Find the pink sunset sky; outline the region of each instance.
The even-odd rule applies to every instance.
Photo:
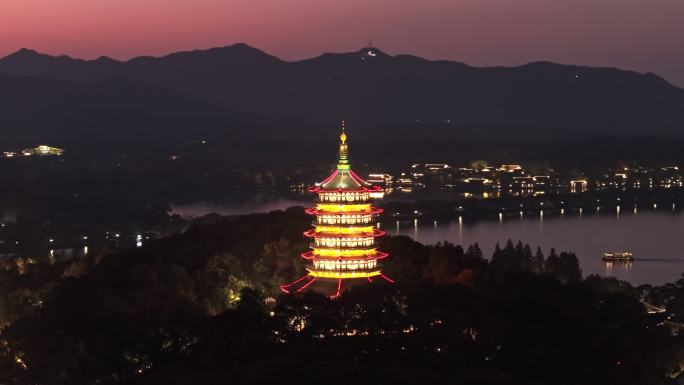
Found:
[[[659,74],[680,86],[684,86],[684,0],[0,0],[0,57],[25,47],[51,54],[65,54],[81,58],[93,58],[104,55],[120,59],[141,55],[160,55],[180,50],[200,49],[244,42],[287,60],[307,58],[324,53],[356,50],[370,42],[390,54],[409,53],[428,58],[462,61],[472,65],[516,65],[538,60],[584,65],[611,66]]]

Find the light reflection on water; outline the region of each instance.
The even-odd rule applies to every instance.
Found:
[[[495,214],[491,220],[472,222],[461,216],[449,222],[435,222],[431,219],[397,223],[391,226],[390,234],[407,235],[422,243],[431,244],[446,240],[465,246],[478,242],[485,256],[490,256],[497,242],[503,246],[508,239],[530,244],[534,251],[539,245],[546,256],[552,247],[559,251],[574,251],[579,258],[584,275],[599,274],[611,276],[638,284],[648,283],[660,284],[677,280],[684,271],[684,250],[679,241],[684,223],[684,216],[678,212],[660,211],[650,206],[641,210],[635,205],[630,212],[621,208],[563,209],[555,213],[541,211],[512,216]],[[285,209],[296,205],[308,207],[314,202],[310,200],[278,199],[230,205],[201,203],[173,207],[173,212],[182,216],[199,216],[211,213],[226,215],[237,215]],[[631,251],[637,259],[632,265],[617,263],[608,266],[600,258],[605,251]]]
[[[584,275],[599,274],[611,276],[637,284],[649,283],[660,284],[677,280],[684,271],[684,251],[681,237],[684,226],[684,214],[660,213],[649,210],[629,215],[620,215],[620,210],[592,210],[591,215],[582,215],[581,210],[565,211],[563,215],[552,215],[548,212],[535,215],[526,215],[519,219],[514,216],[504,216],[502,221],[498,216],[486,221],[470,222],[462,218],[447,222],[439,222],[437,226],[425,220],[417,225],[403,222],[390,233],[410,236],[421,243],[432,244],[445,240],[465,246],[478,242],[486,257],[490,257],[497,242],[503,246],[508,239],[530,244],[534,251],[539,245],[546,256],[552,247],[558,251],[572,251],[577,254]],[[618,263],[606,264],[600,259],[605,251],[631,251],[637,260],[631,264]]]

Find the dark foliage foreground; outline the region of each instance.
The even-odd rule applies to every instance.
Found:
[[[32,265],[22,271],[2,269],[2,306],[4,327],[0,349],[0,384],[255,384],[259,383],[328,384],[669,384],[682,358],[682,340],[656,315],[647,314],[641,301],[642,293],[625,283],[593,276],[582,280],[575,255],[568,253],[543,253],[512,242],[497,250],[491,260],[484,260],[476,244],[465,250],[450,244],[427,247],[404,237],[388,238],[381,246],[393,255],[385,270],[400,282],[394,285],[355,285],[336,301],[313,292],[275,298],[278,284],[304,271],[296,253],[307,248],[300,235],[309,220],[298,210],[223,219],[139,249],[63,265]]]

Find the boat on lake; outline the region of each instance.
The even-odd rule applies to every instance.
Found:
[[[634,259],[633,254],[630,252],[605,252],[602,258],[603,261],[610,262],[618,262],[616,261],[625,262],[632,262]]]

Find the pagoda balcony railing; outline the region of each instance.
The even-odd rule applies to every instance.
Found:
[[[370,192],[356,193],[348,193],[326,192],[319,192],[319,200],[322,202],[330,202],[334,203],[341,202],[368,202],[370,199]]]
[[[315,241],[315,247],[318,248],[322,247],[339,248],[369,247],[373,247],[375,243],[373,238],[367,238],[358,240],[354,239],[336,239],[334,238],[329,240],[318,238]]]
[[[312,225],[350,225],[367,224],[371,224],[375,223],[374,219],[372,215],[364,215],[362,216],[332,216],[328,217],[318,216],[316,220],[312,221]]]
[[[370,259],[372,260],[348,260],[350,261],[342,260],[325,260],[315,261],[308,266],[313,270],[338,271],[352,271],[376,269],[378,266],[377,260]]]

